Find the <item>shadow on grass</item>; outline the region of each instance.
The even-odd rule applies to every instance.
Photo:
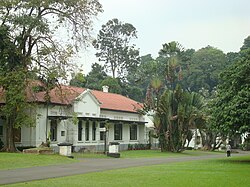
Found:
[[[219,162],[228,163],[241,164],[245,164],[249,165],[248,164],[250,165],[250,155],[248,156],[239,157],[233,158],[231,157],[223,159],[217,160]]]
[[[238,164],[236,163],[243,164],[250,164],[250,159],[248,160],[225,160],[223,161],[229,163],[233,163]]]

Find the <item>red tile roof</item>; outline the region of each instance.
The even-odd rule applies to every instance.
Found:
[[[137,110],[142,108],[142,105],[139,103],[131,99],[126,97],[119,94],[109,93],[104,92],[95,90],[91,90],[92,94],[96,97],[99,102],[101,102],[101,109],[114,110],[132,112],[136,112]]]
[[[68,105],[72,103],[76,98],[78,96],[87,89],[81,88],[61,85],[61,86],[53,88],[54,89],[50,90],[49,95],[50,99],[50,103],[57,104]],[[35,94],[35,101],[40,102],[46,102],[45,98],[46,94],[46,92],[44,91],[36,93]]]
[[[138,109],[142,109],[142,104],[139,103],[131,99],[126,97],[119,94],[109,93],[104,92],[95,90],[91,90],[91,92],[95,97],[101,104],[101,109],[120,111],[131,112],[136,113]],[[83,88],[78,87],[61,85],[60,87],[56,87],[51,90],[49,94],[50,98],[50,103],[56,104],[67,105],[72,104],[73,101],[82,93],[87,89]],[[39,102],[44,103],[46,102],[45,97],[46,93],[45,91],[35,92],[30,93],[30,91],[28,91],[27,95],[29,101],[32,102]],[[3,94],[0,88],[0,98]],[[1,98],[0,99],[0,103],[3,102]]]

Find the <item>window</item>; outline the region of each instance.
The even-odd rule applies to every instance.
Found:
[[[114,140],[122,140],[122,124],[114,124]]]
[[[96,140],[96,123],[97,122],[93,121],[92,126],[92,140]]]
[[[55,120],[51,120],[50,129],[50,137],[51,141],[57,141],[57,121]]]
[[[88,141],[89,141],[89,121],[86,121],[85,128],[85,140]]]
[[[65,136],[65,131],[61,131],[61,136]]]
[[[104,131],[100,131],[100,140],[104,140],[104,134],[105,132]],[[100,123],[100,128],[105,128],[105,123]]]
[[[79,120],[78,125],[78,141],[82,141],[82,122],[83,121]]]
[[[134,125],[134,124],[130,126],[130,140],[137,140],[137,125]]]

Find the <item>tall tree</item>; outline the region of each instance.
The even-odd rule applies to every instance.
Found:
[[[19,59],[15,61],[21,64],[22,72],[27,75],[31,70],[42,77],[49,77],[45,74],[51,74],[56,75],[56,80],[66,77],[66,67],[68,67],[68,60],[72,53],[78,49],[82,45],[87,43],[90,36],[90,31],[92,27],[92,20],[98,13],[102,11],[102,7],[98,0],[73,0],[69,1],[65,0],[46,0],[42,1],[32,0],[28,1],[24,0],[6,0],[4,1],[0,1],[0,26],[7,26],[9,30],[9,38],[11,43],[14,44],[15,51]],[[9,141],[13,138],[13,129],[8,131],[7,138],[7,144],[9,147],[6,149],[10,151],[15,151],[15,145]],[[13,87],[6,86],[6,79],[2,79],[1,82],[5,91],[5,95],[11,94]],[[14,121],[19,110],[17,110],[11,114],[13,120],[7,122],[7,127],[14,128]],[[61,32],[63,27],[67,28],[68,32],[64,34],[65,41],[61,42],[57,36],[59,32]],[[23,87],[26,87],[27,77],[25,76],[22,83]],[[11,66],[16,64],[10,61],[6,62]],[[13,73],[14,68],[8,73]]]
[[[109,88],[109,92],[113,93],[117,93],[120,94],[121,92],[121,87],[119,83],[119,80],[116,78],[108,77],[106,78],[101,82],[101,86],[108,86]]]
[[[183,53],[184,49],[180,43],[173,41],[172,42],[163,44],[163,48],[159,51],[159,56],[165,58],[165,73],[167,82],[167,86],[169,86],[173,91],[175,88],[175,87],[177,84],[182,78],[182,65],[181,67],[182,61],[181,54]]]
[[[92,89],[101,90],[102,86],[101,84],[103,80],[105,80],[107,77],[107,75],[104,70],[104,67],[98,64],[99,63],[94,63],[93,65],[92,63],[92,68],[91,70],[86,77],[86,82],[85,86],[90,89]]]
[[[147,89],[150,84],[151,80],[155,78],[159,78],[164,81],[164,73],[165,65],[154,59],[152,57],[149,53],[148,55],[142,56],[141,57],[141,61],[139,65],[136,69],[130,69],[128,74],[126,78],[127,82],[126,87],[125,87],[127,92],[123,95],[129,95],[129,97],[141,102],[145,99],[145,94],[146,96]]]
[[[199,94],[195,93],[191,93],[184,91],[178,86],[173,90],[166,90],[161,96],[159,100],[156,104],[157,106],[155,109],[154,123],[156,130],[157,136],[159,137],[159,141],[161,149],[161,151],[166,151],[179,152],[183,151],[188,135],[190,129],[196,127],[198,120],[202,120],[205,117],[203,111],[204,104],[203,99]]]
[[[197,92],[203,88],[208,90],[210,91],[214,90],[218,83],[219,79],[219,73],[226,68],[226,57],[224,53],[220,50],[210,46],[207,46],[207,47],[200,49],[194,53],[193,57],[192,57],[190,66],[189,67],[189,74],[186,75],[185,80],[186,78],[186,83],[191,91],[195,91]]]
[[[221,133],[232,134],[238,132],[242,133],[250,131],[250,123],[249,125],[250,117],[250,76],[249,78],[250,72],[250,49],[245,49],[240,52],[239,60],[224,71],[223,72],[220,77],[221,78],[221,82],[218,87],[218,92],[216,100],[214,100],[213,114],[214,120],[214,125],[215,129],[219,129]]]
[[[30,117],[29,109],[31,108],[31,105],[27,104],[26,100],[27,92],[26,94],[27,89],[23,89],[26,87],[26,80],[28,76],[27,71],[22,63],[22,57],[23,57],[16,47],[11,41],[8,28],[5,26],[0,26],[0,79],[1,101],[5,103],[0,109],[1,117],[5,118],[6,129],[7,135],[14,133],[14,128],[19,128],[23,124],[28,125],[32,123],[32,117]],[[3,149],[10,152],[15,151],[14,146],[15,148],[14,141],[14,136],[6,136],[6,143]]]
[[[248,36],[248,37],[244,39],[244,41],[243,45],[240,49],[241,51],[247,49],[249,49],[250,47],[250,36]]]
[[[70,81],[70,85],[80,87],[85,87],[86,81],[84,74],[80,72],[79,72],[75,74],[73,74],[73,77]]]
[[[128,23],[123,23],[116,18],[111,20],[110,20],[104,25],[102,25],[102,29],[100,30],[96,40],[94,40],[93,45],[97,51],[96,55],[99,59],[99,61],[104,61],[106,70],[112,73],[112,77],[115,78],[117,72],[117,77],[122,78],[126,75],[129,68],[134,68],[138,66],[139,60],[139,50],[135,48],[135,44],[130,44],[132,39],[137,38],[136,32],[137,33],[136,29],[132,24]]]

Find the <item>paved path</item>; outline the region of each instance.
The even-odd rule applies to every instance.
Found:
[[[28,181],[45,179],[59,177],[88,173],[92,172],[96,172],[114,169],[142,166],[161,164],[186,161],[201,160],[217,158],[222,158],[226,156],[223,154],[214,155],[198,156],[179,157],[175,157],[169,158],[165,157],[157,158],[148,158],[126,159],[82,159],[81,162],[69,164],[58,165],[46,166],[42,166],[29,168],[25,168],[6,170],[0,170],[0,185],[4,184],[8,184]],[[237,154],[238,156],[247,154]]]

